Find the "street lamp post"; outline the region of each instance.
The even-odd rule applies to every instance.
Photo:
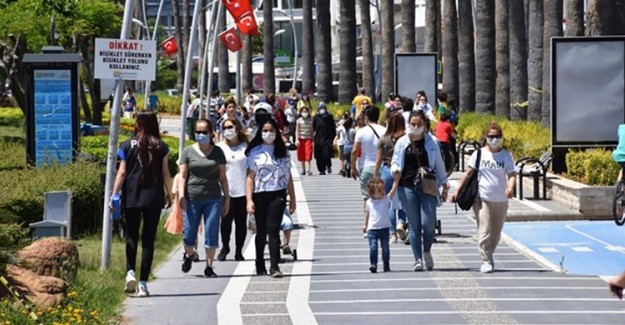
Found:
[[[287,0],[287,4],[289,8],[289,15],[292,29],[294,46],[294,70],[292,88],[296,88],[296,83],[298,67],[298,54],[299,56],[298,49],[297,38],[294,20],[293,17],[292,5],[291,0]]]

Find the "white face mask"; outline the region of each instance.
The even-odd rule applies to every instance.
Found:
[[[419,107],[422,108],[426,108],[427,104],[425,103],[419,103]]]
[[[235,129],[225,129],[223,133],[224,137],[228,140],[231,140],[235,138],[237,134]]]
[[[262,134],[262,138],[266,144],[272,144],[275,140],[276,136],[275,132],[267,132],[263,131]]]
[[[326,113],[326,109],[320,109],[319,112],[319,114],[323,114]]]
[[[419,127],[415,127],[417,128],[411,126],[408,130],[408,133],[412,135],[417,136],[421,135],[424,131],[424,127],[423,126]]]
[[[309,117],[309,113],[307,112],[303,112],[302,111],[301,116],[305,118]]]
[[[495,149],[499,148],[502,144],[503,140],[502,138],[488,138],[487,136],[487,141],[488,145]]]

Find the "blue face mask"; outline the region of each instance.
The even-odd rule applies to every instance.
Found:
[[[208,144],[210,141],[210,136],[206,134],[200,134],[196,133],[195,136],[196,142],[200,144]]]

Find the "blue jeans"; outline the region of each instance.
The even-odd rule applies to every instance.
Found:
[[[378,257],[378,241],[379,239],[382,250],[382,257],[384,266],[388,267],[390,262],[389,236],[389,228],[383,228],[381,229],[374,229],[368,230],[368,235],[370,254],[370,264],[377,267]]]
[[[187,202],[186,215],[183,219],[183,242],[186,247],[192,247],[195,245],[200,222],[202,216],[204,221],[204,231],[205,237],[204,246],[208,249],[215,249],[219,247],[218,241],[219,237],[220,221],[220,217],[222,213],[224,201],[222,197],[218,199],[204,200],[195,201],[189,200]]]
[[[392,204],[389,210],[389,215],[391,226],[388,231],[392,234],[396,232],[397,224],[396,220],[398,216],[400,223],[406,223],[406,215],[404,210],[395,209]],[[387,194],[391,191],[394,180],[388,166],[382,166],[380,172],[380,178],[384,181],[385,185],[385,193]],[[397,217],[395,211],[397,211]]]
[[[410,226],[409,238],[414,257],[416,261],[422,258],[422,239],[421,234],[423,229],[423,252],[430,252],[435,233],[437,198],[430,196],[410,187],[400,186],[398,190],[399,198],[407,215]]]

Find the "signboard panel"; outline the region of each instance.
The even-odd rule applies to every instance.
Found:
[[[148,80],[154,81],[156,69],[156,41],[129,40],[109,39],[97,38],[95,44],[95,62],[94,75],[96,79]]]
[[[414,98],[418,90],[425,90],[428,99],[431,103],[435,102],[437,94],[437,57],[436,53],[404,53],[395,55],[395,94],[407,97]],[[383,94],[384,98],[389,94]]]
[[[66,164],[72,162],[73,156],[73,127],[74,119],[72,105],[72,70],[34,70],[34,132],[35,138],[34,155],[36,167],[55,163]]]

